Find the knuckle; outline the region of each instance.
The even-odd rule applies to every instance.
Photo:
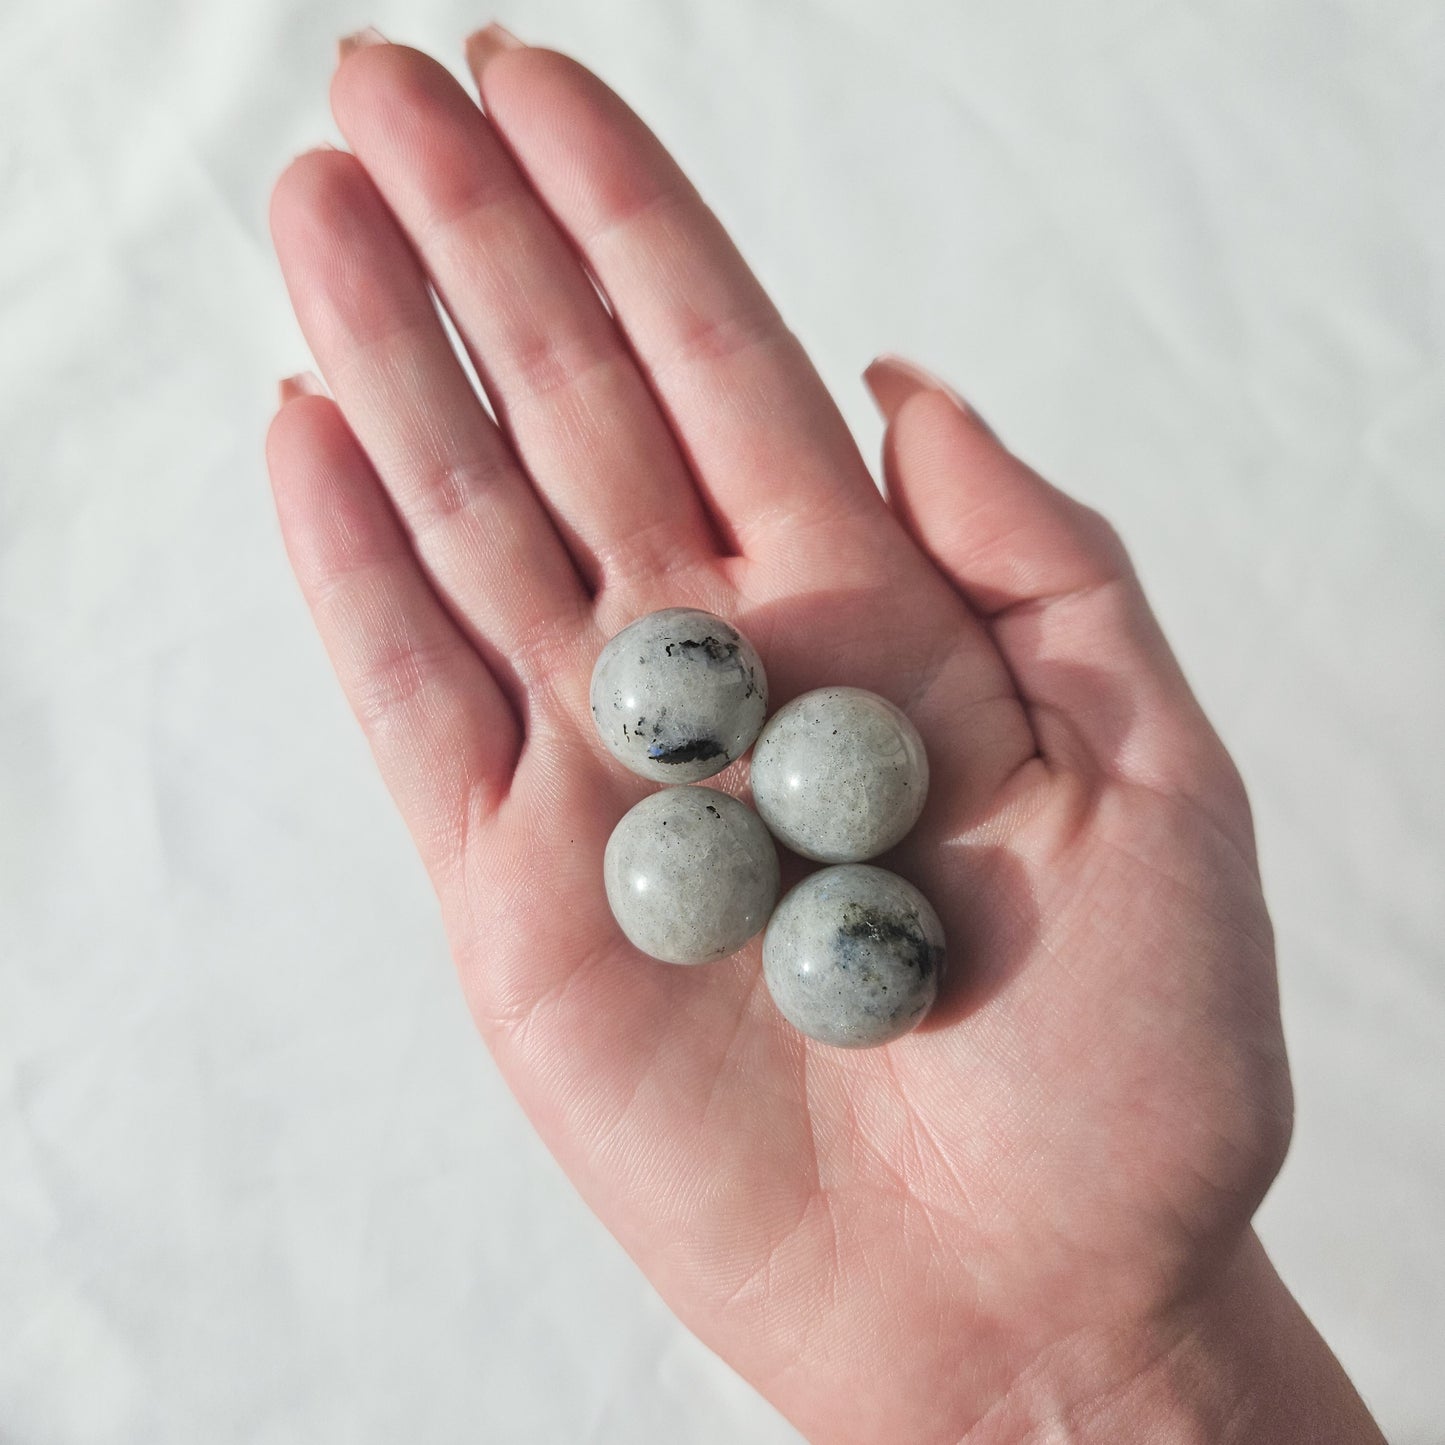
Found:
[[[419,539],[437,531],[454,529],[465,524],[467,516],[483,498],[493,494],[513,477],[511,467],[503,457],[478,455],[461,458],[433,459],[419,466],[406,489],[403,508],[414,535]]]
[[[1256,1193],[1262,1195],[1283,1167],[1292,1143],[1295,1119],[1293,1090],[1282,1041],[1277,1041],[1264,1057],[1255,1064],[1248,1118],[1242,1122],[1241,1131]]]
[[[1126,544],[1113,521],[1097,509],[1082,503],[1076,503],[1075,527],[1082,543],[1099,561],[1104,570],[1110,575],[1125,577],[1132,575],[1134,568]]]
[[[652,370],[659,373],[696,366],[709,366],[730,361],[741,355],[775,346],[784,346],[794,343],[795,339],[769,304],[725,313],[694,317],[680,327],[667,353],[653,362]]]
[[[521,384],[531,396],[545,397],[575,389],[582,381],[601,367],[617,364],[622,358],[619,346],[581,334],[536,332],[516,338],[508,352],[510,367]]]
[[[548,616],[518,631],[509,649],[512,664],[533,689],[549,700],[560,703],[565,699],[567,681],[572,675],[577,657],[578,639],[575,631],[557,618]]]
[[[353,690],[353,700],[364,727],[371,733],[388,730],[400,715],[412,711],[429,690],[442,663],[445,649],[413,640],[403,639],[380,646],[370,657]]]

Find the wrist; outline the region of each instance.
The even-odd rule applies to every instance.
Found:
[[[1251,1441],[1276,1445],[1383,1445],[1383,1437],[1336,1359],[1285,1286],[1251,1230],[1223,1270],[1167,1316],[1136,1327],[1077,1336],[1041,1354],[998,1404],[964,1436],[964,1445],[1042,1445],[1046,1442],[1146,1441],[1153,1445],[1242,1445]]]

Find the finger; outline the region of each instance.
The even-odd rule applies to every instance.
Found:
[[[530,683],[547,677],[555,651],[585,617],[587,594],[552,523],[475,394],[446,336],[415,259],[358,160],[342,151],[314,151],[297,158],[279,178],[273,195],[270,224],[296,316],[352,430],[393,500],[428,576],[497,670]]]
[[[716,545],[699,496],[673,437],[596,289],[476,104],[436,60],[404,45],[373,44],[359,50],[336,70],[330,98],[337,123],[410,238],[468,349],[482,382],[522,462],[558,517],[591,581],[664,570],[716,554]]]
[[[283,402],[267,433],[266,454],[281,528],[290,560],[324,645],[386,781],[428,865],[435,871],[451,866],[474,827],[491,815],[509,787],[520,740],[518,724],[504,693],[430,588],[373,472],[335,403],[323,396],[314,376],[282,383]]]
[[[1072,763],[1087,763],[1161,788],[1206,777],[1213,783],[1229,764],[1164,638],[1119,537],[1103,517],[1055,488],[1005,449],[979,417],[946,384],[898,358],[880,358],[865,375],[888,425],[883,452],[889,501],[915,538],[989,626],[1028,709],[1044,756]]]
[[[713,508],[743,553],[836,558],[840,536],[860,535],[859,520],[878,521],[881,500],[846,426],[812,365],[717,220],[661,145],[622,101],[582,66],[556,53],[532,48],[498,48],[481,33],[468,47],[487,115],[598,281]]]

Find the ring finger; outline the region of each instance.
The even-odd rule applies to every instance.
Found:
[[[420,561],[497,674],[526,683],[546,674],[557,644],[586,617],[587,594],[561,540],[499,431],[484,411],[452,350],[415,260],[361,164],[349,154],[322,150],[303,154],[282,173],[272,197],[271,220],[275,244],[295,312],[321,370],[407,527]]]

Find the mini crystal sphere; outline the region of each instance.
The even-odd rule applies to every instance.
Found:
[[[852,864],[820,869],[790,890],[774,912],[764,937],[763,966],[766,983],[780,1012],[806,1036],[833,1046],[860,1048],[884,1044],[912,1030],[928,1012],[936,998],[944,957],[944,933],[936,912],[917,888],[892,872],[872,865]]]
[[[805,693],[781,708],[766,724],[755,746],[751,766],[751,785],[756,807],[773,834],[789,848],[807,858],[829,863],[862,861],[882,853],[903,838],[918,819],[926,799],[929,776],[927,757],[916,727],[894,704],[873,692],[851,687],[831,687]]]
[[[719,959],[737,950],[765,926],[779,892],[779,862],[773,840],[755,813],[730,795],[700,787],[671,787],[647,796],[622,817],[608,841],[604,858],[604,881],[609,904],[622,931],[638,949],[664,962],[695,965]]]
[[[686,784],[714,775],[748,750],[760,730],[768,707],[765,668],[752,644],[730,624],[702,610],[672,607],[649,614],[621,631],[602,648],[593,672],[590,694],[592,715],[604,744],[630,771],[655,781]]]

